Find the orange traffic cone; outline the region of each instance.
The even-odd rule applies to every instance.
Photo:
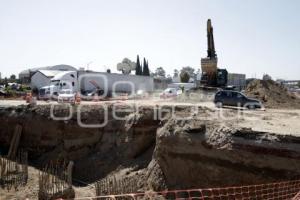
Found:
[[[75,104],[80,104],[81,100],[79,92],[77,92],[75,96]]]
[[[30,103],[32,100],[32,94],[31,93],[27,93],[26,96],[26,103]]]

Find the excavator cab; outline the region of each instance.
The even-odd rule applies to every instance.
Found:
[[[227,85],[228,77],[228,73],[226,69],[218,69],[217,71],[217,75],[216,79],[217,81],[216,86],[219,87],[225,87]]]

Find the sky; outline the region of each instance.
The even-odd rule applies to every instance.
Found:
[[[154,71],[157,67],[162,67],[172,76],[174,68],[179,70],[184,66],[190,66],[196,69],[200,68],[200,59],[207,56],[206,20],[210,17],[214,30],[215,45],[218,58],[218,68],[225,68],[231,73],[245,73],[248,78],[261,78],[263,74],[267,73],[275,79],[279,78],[288,79],[300,79],[300,0],[154,0],[0,0],[0,71],[3,77],[18,73],[27,68],[66,64],[78,67],[87,67],[91,70],[102,71],[109,69],[116,73],[116,65],[125,57],[135,61],[137,54],[148,59],[150,70]]]

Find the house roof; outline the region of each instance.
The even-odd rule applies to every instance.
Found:
[[[48,66],[44,67],[39,67],[27,69],[20,72],[19,74],[28,74],[29,76],[30,72],[36,72],[40,70],[52,70],[69,71],[76,71],[77,69],[72,66],[63,64],[59,64],[61,65]]]
[[[65,77],[65,75],[70,73],[71,74],[75,72],[76,71],[58,71],[60,72],[56,74],[52,79],[53,80],[60,80],[64,75]]]
[[[38,70],[38,72],[39,72],[46,76],[47,77],[52,78],[56,75],[62,72],[63,71],[57,70]]]

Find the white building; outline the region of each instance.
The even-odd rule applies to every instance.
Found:
[[[96,82],[99,87],[105,91],[112,92],[126,92],[133,93],[137,91],[138,90],[143,90],[147,92],[153,92],[154,88],[154,81],[153,77],[147,76],[135,75],[127,74],[129,75],[115,73],[97,72],[79,72],[78,89],[78,90],[83,91],[92,91],[96,88],[95,87],[91,82],[92,81]]]
[[[59,65],[43,67],[32,68],[24,70],[23,71],[19,73],[19,78],[22,84],[23,83],[30,83],[31,79],[31,78],[37,71],[42,70],[49,70],[66,71],[76,71],[77,69],[69,65],[68,65],[63,64]]]
[[[31,78],[30,85],[33,90],[35,88],[40,89],[41,87],[48,86],[49,86],[51,82],[51,79],[56,75],[62,72],[63,71],[55,70],[39,70],[33,74]]]

